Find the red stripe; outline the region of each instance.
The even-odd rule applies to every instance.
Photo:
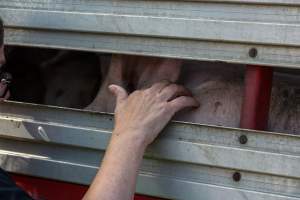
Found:
[[[255,66],[247,66],[245,78],[245,84],[244,99],[242,108],[241,115],[240,127],[243,128],[259,130],[266,130],[268,122],[268,118],[270,102],[272,85],[273,69],[269,67]]]
[[[76,184],[67,183],[65,182],[45,179],[22,175],[12,174],[12,178],[15,180],[17,185],[22,188],[29,193],[32,197],[37,199],[56,200],[65,200],[69,199],[76,200],[81,200],[88,188],[88,186]],[[135,195],[135,200],[157,200],[160,198],[156,198],[145,196],[139,195]]]

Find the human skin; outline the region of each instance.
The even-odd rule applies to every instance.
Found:
[[[182,109],[190,107],[199,107],[198,103],[192,96],[190,92],[183,87],[166,81],[153,84],[150,88],[143,90],[137,90],[128,96],[127,92],[121,87],[116,85],[110,85],[109,90],[116,96],[115,121],[115,127],[108,147],[100,168],[89,189],[83,199],[88,200],[100,199],[103,200],[129,200],[133,199],[134,195],[138,170],[146,148],[158,135],[171,119],[175,113]]]

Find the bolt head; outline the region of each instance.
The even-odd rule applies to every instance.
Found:
[[[256,48],[251,48],[248,53],[251,58],[255,58],[257,56],[258,52]]]
[[[240,145],[241,144],[246,144],[248,141],[248,139],[246,135],[241,135],[239,138]]]
[[[232,174],[234,175],[232,177],[235,182],[239,182],[241,180],[242,176],[240,172],[236,172]]]

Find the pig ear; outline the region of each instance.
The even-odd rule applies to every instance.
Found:
[[[109,86],[109,90],[116,96],[117,100],[117,104],[121,103],[123,100],[127,99],[128,95],[125,89],[120,86],[116,85],[113,85],[113,84]]]

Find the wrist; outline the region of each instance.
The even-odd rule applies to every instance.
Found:
[[[133,148],[137,151],[140,152],[144,152],[147,146],[147,143],[144,135],[138,131],[132,130],[133,131],[127,130],[122,131],[114,130],[112,134],[111,143],[115,143],[119,145],[121,146],[119,147],[129,148],[127,147]]]

